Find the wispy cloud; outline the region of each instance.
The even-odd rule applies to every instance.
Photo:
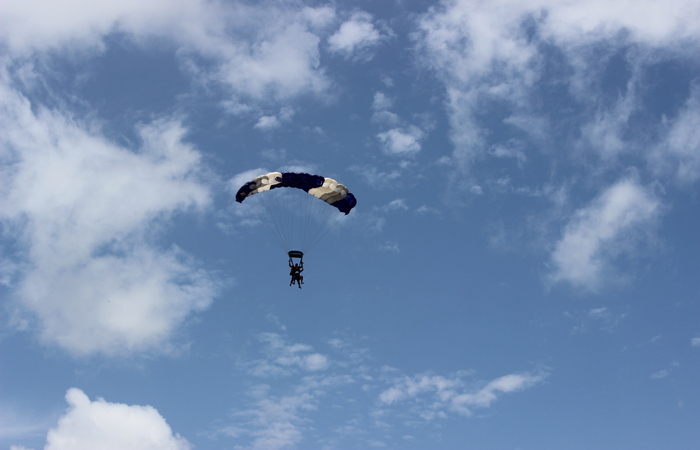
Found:
[[[378,248],[382,251],[396,253],[400,253],[400,249],[399,244],[395,242],[388,241],[383,244]]]
[[[664,369],[654,372],[649,377],[654,380],[658,380],[666,378],[670,376],[680,365],[678,362],[674,361],[670,363],[668,368]]]
[[[547,377],[546,371],[534,373],[512,374],[499,377],[487,383],[479,389],[470,391],[468,386],[472,383],[467,383],[468,373],[459,373],[449,377],[434,375],[419,375],[395,379],[392,386],[381,393],[379,397],[380,402],[388,406],[407,402],[412,411],[424,419],[431,420],[438,418],[444,418],[451,412],[469,416],[474,408],[487,408],[502,394],[524,390],[541,382]]]
[[[0,442],[6,443],[15,441],[21,441],[27,439],[32,439],[43,438],[50,427],[55,423],[57,415],[46,411],[40,416],[27,412],[23,405],[11,405],[9,401],[5,401],[3,405],[0,405]],[[17,446],[18,449],[22,447]]]
[[[553,283],[564,281],[595,292],[604,282],[610,281],[611,272],[607,270],[614,259],[624,254],[634,255],[633,243],[644,238],[653,226],[661,210],[660,201],[650,192],[644,189],[632,180],[623,180],[609,187],[586,207],[579,210],[573,215],[566,226],[562,237],[556,244],[551,256],[552,270],[550,279]]]
[[[566,312],[565,316],[570,318],[576,322],[571,331],[573,333],[584,333],[588,331],[592,328],[613,332],[622,321],[627,317],[627,313],[621,313],[615,312],[606,307],[600,307],[582,311],[570,312]]]
[[[591,105],[593,91],[598,92],[603,74],[599,64],[589,64],[593,57],[600,61],[600,54],[590,50],[604,41],[610,55],[634,43],[645,49],[665,47],[674,50],[683,42],[692,42],[698,31],[698,11],[689,0],[680,0],[667,3],[662,8],[654,1],[609,4],[604,2],[585,3],[551,1],[521,2],[504,0],[482,3],[460,0],[443,3],[430,9],[418,21],[419,32],[415,35],[417,50],[425,65],[435,72],[445,85],[454,145],[454,158],[465,171],[483,156],[495,124],[486,121],[483,111],[496,103],[511,113],[503,122],[515,126],[526,135],[542,138],[542,129],[551,129],[550,121],[560,121],[541,109],[541,82],[551,87],[553,83],[566,83],[582,110],[583,132],[595,145],[595,152],[616,153],[627,146],[623,133],[626,121],[639,106],[635,90],[641,81],[639,75],[657,59],[630,58],[632,76],[628,85],[632,88],[609,108],[600,109],[600,103]],[[546,51],[553,45],[566,63],[550,80],[544,80],[548,75],[547,70],[557,66]],[[526,117],[530,125],[522,127],[521,119]],[[508,139],[511,133],[498,133]]]
[[[508,374],[489,381],[477,380],[472,371],[462,371],[449,375],[429,374],[405,375],[401,370],[384,366],[369,355],[366,349],[359,348],[349,339],[336,337],[327,341],[329,353],[324,354],[324,367],[319,370],[306,366],[303,361],[306,356],[321,354],[308,344],[291,343],[285,335],[274,333],[264,333],[257,336],[262,357],[241,366],[246,373],[260,380],[250,391],[248,405],[240,405],[233,411],[231,424],[217,426],[217,435],[229,435],[240,443],[240,449],[311,447],[338,442],[356,442],[358,446],[378,445],[379,440],[389,447],[405,439],[405,432],[395,435],[387,430],[398,429],[408,413],[428,426],[435,419],[447,417],[452,414],[465,417],[472,415],[472,410],[489,408],[501,396],[530,388],[544,381],[548,374],[547,370]],[[333,431],[319,432],[317,422],[322,420],[329,408],[333,409],[337,424],[344,423]],[[373,431],[382,430],[381,440]],[[347,409],[347,414],[340,413]]]
[[[691,184],[700,179],[700,87],[697,83],[692,86],[690,97],[676,119],[665,123],[666,128],[663,139],[650,155],[649,161],[653,171],[658,175],[670,175],[677,182],[683,185]]]
[[[252,362],[250,372],[254,376],[281,375],[290,375],[294,370],[311,371],[321,371],[329,368],[329,361],[327,356],[312,351],[311,346],[300,344],[289,344],[285,342],[281,335],[274,333],[262,333],[257,337],[261,342],[265,344],[264,353],[266,354],[266,358]]]
[[[276,333],[262,333],[256,337],[262,345],[260,350],[264,357],[243,365],[250,376],[265,378],[270,384],[264,383],[256,384],[250,395],[251,404],[249,408],[238,408],[233,415],[236,419],[233,424],[217,428],[218,432],[232,437],[249,439],[249,444],[235,448],[258,449],[281,449],[294,447],[304,440],[304,432],[313,427],[309,415],[317,409],[320,401],[327,393],[329,389],[340,388],[355,381],[352,377],[333,370],[332,361],[326,356],[314,351],[310,345],[288,342],[284,336]],[[285,388],[280,389],[271,383],[279,377],[286,378]],[[342,341],[338,340],[331,346],[338,348],[343,347]]]

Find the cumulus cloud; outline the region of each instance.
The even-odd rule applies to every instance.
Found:
[[[634,248],[631,244],[653,226],[661,210],[661,203],[654,195],[631,180],[623,180],[605,190],[600,196],[592,201],[590,205],[577,211],[566,226],[562,238],[556,243],[551,259],[553,270],[550,276],[553,282],[566,281],[575,286],[593,290],[597,290],[604,281],[611,262],[622,254],[631,254]]]
[[[696,347],[700,346],[700,337],[695,337],[691,339],[691,346]]]
[[[377,138],[381,143],[385,154],[392,156],[408,157],[416,155],[421,149],[421,142],[426,136],[425,127],[419,127],[415,125],[405,123],[399,116],[389,110],[394,105],[394,100],[382,92],[376,92],[373,99],[372,108],[373,112],[372,121],[381,126],[385,130],[377,134]]]
[[[0,191],[0,220],[6,232],[17,239],[23,250],[14,256],[20,259],[13,290],[17,308],[35,319],[43,341],[60,346],[77,355],[98,353],[113,354],[166,347],[176,327],[192,312],[207,308],[214,294],[216,284],[188,255],[174,247],[168,250],[160,250],[152,243],[159,225],[172,214],[202,209],[209,204],[209,188],[199,180],[200,154],[183,140],[186,130],[177,120],[161,120],[139,127],[141,145],[137,151],[122,148],[102,136],[96,126],[79,122],[60,112],[37,106],[35,111],[25,97],[4,85],[0,87],[0,121],[4,166],[2,170],[3,187]]]
[[[111,403],[99,398],[92,402],[84,392],[76,388],[70,388],[65,396],[70,408],[59,420],[57,425],[48,432],[45,450],[116,449],[151,450],[155,449],[172,450],[188,450],[192,448],[188,441],[179,435],[173,433],[165,420],[156,409],[150,406],[129,405],[117,403]]]
[[[349,20],[345,21],[340,27],[336,33],[329,37],[328,42],[329,50],[333,53],[337,53],[342,55],[346,58],[354,57],[368,60],[372,58],[371,50],[382,42],[381,41],[387,37],[381,33],[377,29],[372,22],[373,18],[369,13],[363,11],[359,11],[352,14]]]
[[[412,125],[405,128],[395,128],[379,133],[377,137],[383,145],[384,150],[388,155],[397,156],[413,156],[421,150],[421,141],[426,134],[419,128]]]

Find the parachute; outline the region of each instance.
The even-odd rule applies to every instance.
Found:
[[[309,250],[345,216],[354,208],[357,202],[353,194],[343,185],[331,178],[305,173],[283,172],[271,172],[259,176],[241,186],[236,195],[236,201],[245,206],[245,215],[255,219],[254,223],[264,229],[283,250],[292,258],[301,258]]]

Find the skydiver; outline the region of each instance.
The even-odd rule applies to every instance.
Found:
[[[301,290],[301,284],[304,284],[303,277],[300,273],[304,271],[303,265],[303,261],[297,264],[292,264],[291,259],[289,263],[291,277],[290,286],[291,286],[296,282]]]

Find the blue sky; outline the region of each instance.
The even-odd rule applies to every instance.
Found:
[[[692,449],[700,442],[700,256],[700,6],[694,1],[461,1],[251,2],[198,0],[94,2],[79,0],[35,2],[9,0],[0,5],[0,355],[0,447],[11,449],[544,449]],[[233,198],[242,181],[275,170],[313,172],[342,182],[358,198],[358,206],[306,255],[305,288],[290,288],[286,255]]]

